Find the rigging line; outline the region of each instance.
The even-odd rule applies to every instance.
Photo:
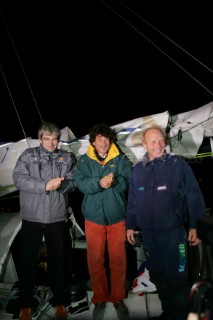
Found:
[[[204,154],[200,153],[202,154],[198,154],[194,157],[197,158],[201,158],[208,157],[212,157],[213,156],[213,152],[209,152],[208,154]]]
[[[161,35],[177,47],[193,59],[201,65],[206,69],[212,73],[213,73],[213,70],[207,66],[202,62],[187,51],[170,38],[163,33],[152,25],[146,20],[139,15],[127,6],[120,1],[119,0],[115,0],[118,2],[128,10],[132,13],[138,18]]]
[[[0,66],[1,72],[3,76],[4,81],[6,85],[7,89],[9,93],[9,95],[12,101],[14,108],[20,124],[25,138],[26,138],[26,134],[25,132],[20,118],[16,107],[14,101],[10,90],[8,84],[6,80],[6,78],[3,71],[1,64]]]
[[[195,125],[194,125],[189,128],[184,130],[184,128],[180,126],[180,129],[181,127],[183,133],[189,131],[194,128],[198,126],[199,125],[201,125],[210,120],[213,119],[213,116],[209,116],[208,118],[203,120],[204,121],[199,121],[199,123],[195,123]],[[177,123],[171,124],[170,122],[170,130],[174,129],[174,124],[176,127]],[[211,107],[210,115],[212,113],[212,109],[213,107]],[[187,119],[185,122],[187,123]],[[185,120],[180,120],[183,121]]]
[[[184,144],[183,143],[183,142],[175,140],[172,144],[171,142],[171,149],[172,151],[179,146],[181,146],[183,150],[185,150],[186,153],[184,154],[183,151],[181,152],[183,156],[185,155],[186,156],[188,152],[188,155],[191,155],[191,152],[189,148]]]
[[[201,124],[206,122],[207,120],[202,121],[204,122],[200,122],[194,125],[187,129],[185,129],[182,127],[181,126],[182,133],[185,133],[191,131],[194,127],[195,129],[198,125],[202,125]],[[170,136],[169,140],[170,139],[173,139],[177,137],[178,137],[178,133],[176,134],[174,134],[175,130],[174,129],[172,126],[170,129],[170,132],[172,132],[174,135],[171,137],[171,133]],[[208,120],[212,119],[213,117],[210,117]]]
[[[186,132],[199,125],[201,125],[205,123],[205,122],[210,120],[213,119],[213,115],[212,117],[211,115],[213,111],[213,106],[212,104],[210,111],[209,110],[209,114],[208,118],[204,119],[203,121],[199,121],[199,123],[197,123],[188,129],[184,130],[185,129],[181,128],[182,130],[182,132]],[[171,130],[172,129],[175,127],[173,126],[178,124],[176,123],[172,123],[172,119],[171,118],[169,126]],[[181,120],[187,122],[187,118],[186,120],[183,119]]]
[[[112,11],[128,24],[130,26],[146,40],[150,43],[163,54],[170,60],[175,64],[190,77],[196,82],[204,89],[213,96],[213,92],[212,92],[206,87],[198,80],[192,75],[184,68],[178,63],[173,59],[165,52],[155,44],[147,37],[133,25],[127,20],[123,17],[111,7],[103,0],[99,0],[103,3]]]
[[[14,50],[16,54],[18,61],[21,67],[22,71],[24,75],[25,80],[30,91],[31,95],[36,107],[42,123],[43,123],[43,120],[38,106],[32,90],[27,77],[22,64],[17,51],[13,40],[8,27],[6,22],[4,18],[1,10],[0,9],[1,16],[7,31],[11,42]]]

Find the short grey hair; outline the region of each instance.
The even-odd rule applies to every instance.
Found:
[[[45,133],[49,135],[50,135],[54,134],[58,139],[59,142],[61,136],[61,132],[57,125],[51,122],[45,122],[41,124],[38,129],[38,138],[41,139],[42,139],[43,134]]]

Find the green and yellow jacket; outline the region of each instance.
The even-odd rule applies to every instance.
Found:
[[[125,154],[121,153],[120,151],[114,143],[112,143],[107,156],[104,160],[104,162],[99,161],[95,153],[95,149],[91,144],[88,148],[86,153],[80,157],[77,163],[77,166],[74,172],[74,179],[78,188],[84,195],[82,203],[82,211],[84,218],[95,223],[103,225],[110,225],[126,219],[127,192],[129,187],[130,176],[132,169],[132,164]],[[99,181],[101,178],[111,173],[112,171],[115,176],[115,181],[111,188],[105,189],[100,186]]]

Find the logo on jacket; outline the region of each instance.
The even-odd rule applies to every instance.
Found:
[[[184,272],[185,271],[186,263],[186,251],[185,244],[180,244],[179,247],[179,267],[178,271],[180,272]]]
[[[159,186],[158,185],[157,190],[167,190],[167,186],[165,185],[161,185],[163,186]]]

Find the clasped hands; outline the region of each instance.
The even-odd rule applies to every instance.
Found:
[[[51,180],[47,181],[46,186],[46,191],[54,191],[58,189],[61,185],[61,183],[64,179],[64,177],[56,177],[58,178],[49,179]]]
[[[105,176],[100,179],[99,183],[102,188],[106,188],[106,189],[111,187],[114,182],[115,178],[114,174],[112,173],[108,174],[110,175]]]

